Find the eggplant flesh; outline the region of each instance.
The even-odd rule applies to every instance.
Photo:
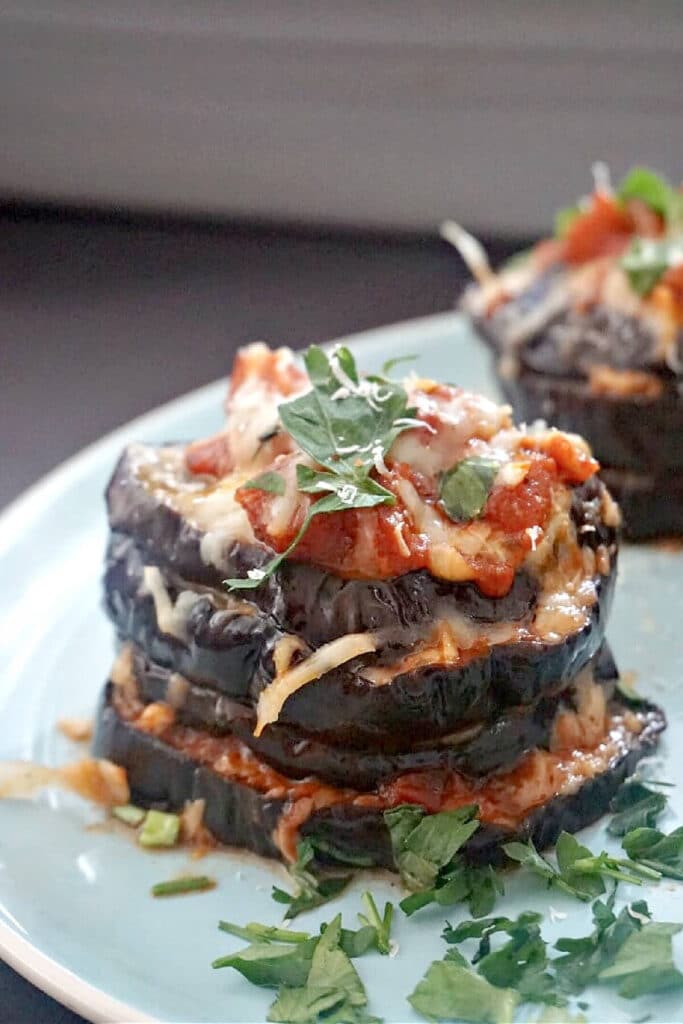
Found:
[[[616,574],[615,532],[601,521],[602,484],[591,480],[575,490],[572,513],[585,545],[608,544],[612,555],[610,576],[597,578],[597,600],[589,610],[586,624],[559,642],[521,641],[493,645],[488,653],[456,665],[426,666],[412,672],[398,673],[391,682],[378,686],[362,674],[368,659],[354,659],[301,688],[286,701],[278,721],[330,742],[357,748],[380,745],[386,750],[401,750],[415,742],[449,734],[467,723],[487,719],[500,709],[528,705],[565,689],[601,647]],[[182,641],[159,630],[152,596],[140,591],[145,553],[134,538],[116,533],[111,540],[105,577],[105,603],[121,641],[133,641],[160,667],[183,674],[189,681],[215,689],[215,694],[253,706],[275,675],[273,656],[276,643],[285,635],[277,621],[252,606],[247,615],[225,606],[222,593],[199,592],[187,620],[187,635]],[[172,597],[187,584],[174,577],[166,580]],[[529,579],[521,573],[519,587],[526,592],[524,606],[529,612]]]
[[[281,856],[272,837],[287,800],[264,795],[250,787],[223,777],[153,736],[138,730],[118,714],[113,702],[113,686],[110,682],[105,688],[98,713],[94,747],[95,753],[127,768],[132,800],[141,806],[180,810],[187,800],[205,799],[204,824],[220,842],[272,857]],[[576,831],[604,815],[616,791],[641,758],[652,751],[665,724],[664,714],[653,705],[638,705],[644,724],[639,735],[632,734],[627,746],[601,775],[587,781],[574,793],[556,796],[529,814],[514,831],[483,823],[466,845],[464,854],[475,863],[496,863],[502,859],[501,845],[511,839],[532,840],[539,849],[553,844],[562,830]],[[362,856],[364,863],[395,869],[390,839],[381,811],[343,804],[314,812],[301,828],[301,835],[315,837],[337,852],[339,859],[356,864]],[[614,711],[627,705],[614,704]]]

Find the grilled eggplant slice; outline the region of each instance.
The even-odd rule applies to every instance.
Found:
[[[201,764],[181,748],[142,730],[121,714],[111,682],[105,689],[97,720],[95,753],[126,767],[133,800],[142,806],[180,809],[186,800],[206,799],[204,823],[218,840],[229,845],[240,846],[271,857],[282,856],[275,837],[290,798],[285,788],[270,785],[270,777],[260,778],[261,788],[216,772],[207,764]],[[601,773],[584,781],[580,788],[552,796],[543,806],[535,808],[512,827],[484,821],[465,851],[475,862],[494,862],[500,858],[500,845],[513,838],[532,839],[540,849],[552,844],[562,830],[575,831],[598,819],[607,809],[620,783],[632,772],[638,760],[652,750],[665,724],[663,713],[651,704],[632,708],[615,701],[611,712],[628,716],[638,723],[637,728],[624,730],[623,740]],[[301,836],[316,836],[349,860],[357,862],[360,856],[370,864],[394,868],[390,843],[380,807],[354,802],[354,790],[346,790],[338,803],[313,811],[301,827]],[[193,750],[199,750],[195,736]],[[260,772],[256,761],[253,772]]]
[[[526,751],[536,747],[549,748],[557,715],[564,707],[577,707],[577,691],[574,684],[560,694],[544,697],[528,707],[515,707],[495,714],[489,719],[465,725],[457,733],[415,744],[404,750],[394,750],[392,744],[360,749],[330,742],[320,736],[278,723],[271,726],[258,738],[253,735],[254,713],[247,705],[228,699],[152,663],[138,650],[132,650],[132,670],[138,694],[143,703],[161,702],[173,705],[178,722],[219,735],[233,735],[265,761],[290,778],[300,778],[314,775],[327,783],[367,790],[404,772],[431,769],[452,769],[469,776],[481,776],[511,768]],[[602,687],[606,700],[612,695],[618,674],[609,650],[605,646],[581,674],[580,685],[586,685],[593,680]]]
[[[277,643],[291,631],[312,643],[364,627],[383,631],[384,642],[372,664],[383,666],[392,661],[399,665],[391,681],[378,685],[367,673],[369,658],[355,659],[303,687],[285,702],[279,721],[326,742],[358,748],[380,745],[383,751],[404,749],[413,741],[428,740],[456,731],[464,724],[490,718],[498,709],[530,704],[565,689],[601,647],[616,575],[616,528],[603,520],[604,486],[594,477],[573,490],[572,517],[582,546],[594,550],[603,547],[610,555],[608,575],[595,577],[597,597],[582,626],[561,639],[546,643],[534,638],[495,643],[485,653],[456,664],[427,664],[413,671],[400,671],[400,656],[416,642],[422,622],[432,623],[437,609],[456,612],[476,626],[530,622],[540,593],[537,583],[524,572],[518,573],[509,594],[497,599],[483,596],[473,584],[448,584],[420,571],[389,581],[342,580],[305,564],[287,563],[279,577],[252,594],[253,602],[238,601],[175,574],[183,559],[172,554],[161,570],[162,584],[173,602],[189,596],[179,636],[160,629],[154,600],[144,587],[144,563],[162,552],[150,552],[145,538],[115,532],[110,543],[105,578],[106,607],[122,640],[137,643],[159,665],[215,690],[216,703],[223,697],[253,705],[275,675],[274,658]],[[136,488],[120,485],[127,501]],[[192,536],[192,530],[178,526],[178,536]]]

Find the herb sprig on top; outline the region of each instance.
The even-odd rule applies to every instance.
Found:
[[[278,411],[282,425],[296,443],[320,468],[297,464],[297,487],[300,492],[319,497],[310,506],[296,535],[288,547],[260,569],[251,569],[246,577],[224,580],[228,590],[255,588],[270,577],[299,544],[315,516],[340,511],[396,504],[395,495],[371,476],[373,471],[386,472],[385,457],[396,439],[404,430],[416,428],[430,429],[427,424],[416,418],[416,410],[409,406],[407,393],[401,384],[382,376],[360,377],[352,354],[345,346],[339,346],[329,355],[318,346],[311,346],[303,358],[312,386],[310,391],[280,405]],[[285,492],[285,480],[280,474],[270,471],[248,482],[245,486],[280,495]]]

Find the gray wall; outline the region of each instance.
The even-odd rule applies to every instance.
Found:
[[[676,178],[681,176],[683,9],[678,0],[563,0],[465,0],[461,2],[388,0],[198,0],[89,3],[81,0],[0,0],[0,195],[323,222],[430,229],[448,213],[479,229],[512,232],[544,229],[554,209],[589,188],[591,162],[603,158],[620,174],[633,162],[648,161]]]

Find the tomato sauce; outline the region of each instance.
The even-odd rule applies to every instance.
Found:
[[[575,791],[585,781],[607,770],[612,762],[624,753],[647,723],[647,713],[605,716],[605,729],[597,740],[592,736],[590,745],[556,753],[539,749],[529,752],[512,770],[483,779],[469,778],[455,771],[435,770],[406,773],[370,792],[327,785],[312,777],[300,780],[289,779],[260,759],[241,741],[232,736],[220,737],[187,726],[173,724],[158,737],[163,742],[232,782],[245,784],[271,799],[284,801],[283,811],[274,838],[286,859],[295,860],[299,829],[316,810],[341,804],[380,811],[406,803],[417,804],[431,814],[474,803],[478,805],[481,822],[513,829],[532,811],[559,794]],[[139,730],[140,710],[135,711],[114,697],[118,714]]]

